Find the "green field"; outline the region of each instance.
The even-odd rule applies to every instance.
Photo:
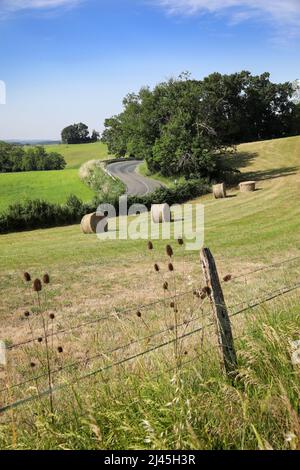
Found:
[[[10,204],[22,202],[27,199],[40,199],[55,203],[64,203],[70,194],[74,194],[84,202],[91,200],[94,194],[79,178],[78,174],[78,170],[84,162],[95,159],[103,160],[108,158],[107,147],[103,144],[99,142],[90,144],[64,145],[45,146],[48,151],[58,152],[63,155],[67,163],[66,169],[59,171],[27,172],[8,174],[0,174],[0,212],[5,211]]]
[[[67,163],[67,168],[80,168],[81,165],[87,161],[96,159],[99,160],[104,160],[108,158],[108,153],[106,145],[99,142],[87,144],[66,145],[68,144],[52,145],[53,146],[47,145],[45,146],[46,150],[50,152],[57,152],[61,154],[65,159]]]
[[[206,211],[206,243],[216,251],[229,259],[241,258],[247,260],[250,252],[257,259],[268,259],[269,255],[280,257],[280,255],[290,251],[298,251],[300,247],[299,229],[300,225],[300,193],[299,188],[300,172],[300,137],[240,145],[236,160],[242,172],[241,180],[258,179],[258,191],[249,195],[239,193],[237,189],[230,190],[228,199],[215,201],[210,194],[198,200],[204,203]],[[1,251],[6,259],[6,267],[17,267],[21,260],[24,268],[32,263],[45,264],[50,268],[52,264],[70,262],[75,263],[87,261],[103,264],[114,258],[115,249],[124,257],[136,254],[143,242],[105,242],[105,252],[101,248],[102,244],[95,237],[84,237],[78,230],[77,226],[36,231],[27,234],[1,235]],[[20,258],[15,265],[16,249]],[[44,244],[48,245],[48,250],[44,250]],[[96,260],[94,251],[98,249]],[[41,240],[41,233],[46,240]],[[23,244],[27,245],[23,252]],[[11,244],[5,244],[8,239]],[[14,247],[11,252],[12,243]]]
[[[7,174],[0,174],[0,212],[5,210],[10,204],[17,203],[21,203],[28,199],[39,199],[54,203],[64,203],[70,194],[74,194],[86,203],[93,198],[93,192],[78,178],[78,170],[66,169],[67,170],[57,171],[27,172]]]
[[[239,381],[235,386],[221,374],[216,349],[203,354],[203,345],[216,346],[208,333],[182,342],[183,359],[191,362],[180,374],[180,380],[174,379],[174,368],[167,372],[174,363],[173,347],[146,356],[77,384],[54,397],[57,414],[51,424],[48,402],[37,401],[22,412],[15,411],[14,419],[18,426],[15,435],[9,423],[0,434],[1,446],[22,448],[177,449],[289,449],[300,445],[299,421],[300,385],[298,369],[291,367],[289,340],[299,338],[299,289],[292,293],[236,317],[232,321],[239,362]],[[165,248],[167,241],[154,241],[154,251],[147,250],[145,240],[100,241],[95,235],[82,235],[79,225],[5,235],[0,236],[0,314],[2,321],[0,336],[10,343],[31,336],[21,312],[32,307],[32,290],[22,282],[22,272],[29,271],[34,278],[50,272],[51,284],[45,297],[47,311],[56,312],[55,326],[60,330],[115,312],[113,317],[77,334],[60,335],[54,347],[64,345],[65,356],[54,360],[70,363],[141,338],[142,342],[132,348],[127,354],[137,353],[157,343],[146,335],[171,327],[157,342],[172,338],[173,313],[169,307],[169,296],[166,303],[142,311],[141,319],[136,314],[140,305],[163,298],[162,282],[168,280],[170,293],[202,287],[204,282],[198,252],[186,252],[173,241],[175,274],[169,271]],[[284,264],[279,261],[300,256],[300,137],[241,145],[236,160],[242,171],[241,180],[255,179],[258,185],[255,193],[240,193],[237,188],[230,190],[227,199],[214,200],[211,194],[198,199],[205,207],[205,243],[214,253],[221,278],[228,273],[241,278],[224,285],[224,294],[231,313],[238,307],[299,282],[299,260]],[[212,318],[209,303],[199,306],[192,295],[177,303],[179,319],[182,324],[193,315]],[[103,355],[98,361],[86,362],[74,374],[85,374],[123,358],[126,351]],[[15,358],[20,367],[17,372],[19,380],[31,376],[27,360],[43,358],[37,345],[31,354],[27,348]],[[244,277],[244,273],[267,266],[278,261],[277,267]],[[55,384],[67,382],[75,376],[67,372],[55,378]],[[39,330],[39,316],[32,315],[30,327]],[[26,397],[31,389],[26,388],[8,399]],[[160,263],[161,273],[154,273],[153,262]],[[132,313],[121,314],[123,309],[134,306]],[[181,327],[180,332],[191,331],[186,327]],[[45,389],[47,382],[38,384]],[[292,434],[292,442],[285,437]]]

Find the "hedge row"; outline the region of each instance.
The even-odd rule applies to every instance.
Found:
[[[84,203],[75,196],[71,195],[64,205],[55,204],[40,200],[30,200],[22,204],[16,204],[9,206],[7,212],[0,215],[0,233],[6,233],[29,230],[46,228],[69,225],[79,223],[84,215],[91,212],[94,212],[101,203],[110,203],[118,210],[120,194],[115,193],[110,197],[104,199],[96,198],[89,203]],[[211,190],[209,184],[203,180],[191,180],[170,188],[160,188],[148,195],[142,196],[128,196],[128,206],[136,203],[143,204],[150,210],[152,204],[168,203],[170,205],[183,203],[187,201],[208,193]]]

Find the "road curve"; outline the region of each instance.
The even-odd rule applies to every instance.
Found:
[[[163,186],[159,182],[143,176],[139,175],[136,171],[137,166],[141,164],[141,161],[133,160],[128,161],[111,163],[106,166],[107,171],[113,176],[120,179],[127,187],[127,194],[132,195],[138,195],[142,196],[150,193],[154,191],[158,188]]]

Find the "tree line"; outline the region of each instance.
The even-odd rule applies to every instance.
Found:
[[[47,152],[44,147],[40,146],[25,148],[19,145],[0,142],[0,172],[3,173],[13,172],[34,171],[61,170],[65,168],[66,164],[63,156],[55,152]]]
[[[256,77],[246,70],[241,72],[229,75],[214,73],[201,80],[193,80],[187,72],[177,78],[158,84],[153,90],[144,86],[137,94],[133,93],[128,94],[123,101],[123,112],[105,120],[105,129],[102,135],[102,141],[108,145],[109,152],[119,157],[127,156],[145,159],[151,172],[159,172],[166,176],[183,174],[187,179],[200,177],[217,178],[226,171],[230,172],[228,153],[232,151],[234,145],[239,143],[284,137],[300,133],[300,105],[293,101],[295,90],[291,82],[275,84],[271,82],[269,72]]]

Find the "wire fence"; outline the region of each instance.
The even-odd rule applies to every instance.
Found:
[[[83,365],[90,364],[101,358],[106,358],[115,353],[123,351],[135,345],[142,345],[143,342],[153,340],[176,330],[176,334],[171,339],[167,338],[154,345],[116,360],[109,364],[102,366],[59,384],[49,386],[36,394],[24,397],[0,407],[0,414],[53,394],[82,381],[138,359],[172,345],[176,345],[186,339],[194,336],[215,325],[215,319],[203,323],[205,317],[203,314],[205,302],[210,296],[206,288],[199,288],[177,293],[167,298],[159,299],[149,303],[123,309],[118,312],[114,311],[106,315],[66,328],[53,332],[46,332],[44,339],[64,334],[71,333],[107,320],[132,313],[139,315],[141,311],[153,308],[160,304],[172,303],[175,310],[177,301],[189,295],[193,296],[200,301],[197,307],[199,314],[172,327],[167,327],[136,338],[124,344],[108,349],[99,352],[53,369],[38,375],[34,375],[28,379],[8,386],[0,390],[0,392],[9,394],[15,390],[30,384],[36,384],[39,380],[54,376],[65,371],[71,371]],[[231,306],[230,319],[282,296],[290,293],[300,288],[300,282],[292,285],[286,285],[267,293],[261,298],[256,297],[249,302],[244,301]],[[300,256],[287,259],[235,276],[230,276],[230,281],[249,276],[256,273],[278,267],[299,260]],[[38,336],[8,346],[7,351],[12,352],[23,346],[30,346],[40,340]],[[201,324],[190,331],[185,331],[196,322],[202,322]],[[185,329],[182,334],[177,333],[181,328]],[[237,310],[233,310],[240,306],[244,306]],[[188,365],[192,360],[186,362]],[[215,347],[219,347],[218,343]]]

